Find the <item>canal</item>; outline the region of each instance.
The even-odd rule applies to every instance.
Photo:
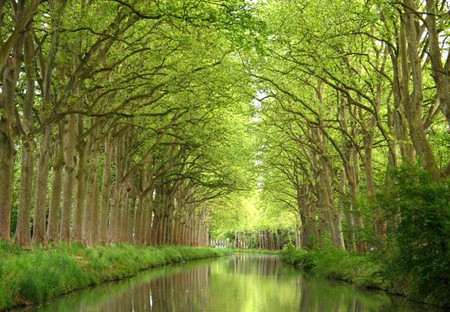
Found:
[[[372,292],[356,289],[348,285],[307,275],[290,266],[282,264],[277,256],[248,254],[238,254],[233,256],[210,260],[205,260],[173,265],[147,271],[134,278],[73,293],[44,305],[31,307],[17,311],[96,311],[121,312],[125,311],[140,312],[148,311],[167,312],[175,311],[188,312],[214,311],[221,312],[231,311],[235,312],[270,311],[281,312],[296,311],[309,312],[344,311],[349,312],[382,311],[430,311],[430,308],[378,292]]]

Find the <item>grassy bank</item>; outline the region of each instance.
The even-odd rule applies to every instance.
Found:
[[[6,309],[14,306],[21,305],[40,303],[54,297],[68,293],[72,291],[108,281],[117,280],[132,276],[143,270],[153,267],[179,262],[227,255],[233,253],[229,250],[219,248],[168,246],[159,248],[127,245],[86,247],[78,244],[67,245],[63,244],[44,249],[36,246],[33,251],[25,251],[16,246],[0,243],[0,309]]]
[[[348,282],[359,287],[377,289],[385,291],[392,294],[402,295],[414,301],[445,307],[449,304],[447,295],[450,294],[450,288],[441,292],[436,296],[433,291],[418,293],[416,291],[416,285],[419,281],[404,276],[399,284],[399,279],[395,272],[392,271],[390,260],[386,258],[385,254],[370,253],[366,254],[360,254],[352,253],[339,249],[329,248],[321,250],[311,251],[303,249],[297,249],[291,245],[285,247],[281,253],[282,260],[287,263],[300,267],[306,272],[311,272],[316,275]]]
[[[318,275],[326,277],[340,280],[352,283],[360,287],[382,289],[387,289],[388,285],[381,275],[382,268],[378,263],[375,255],[371,254],[353,254],[342,250],[334,249],[330,249],[314,251],[310,251],[303,249],[296,249],[292,246],[287,246],[281,253],[282,260],[290,264],[301,267],[305,272],[312,272]]]

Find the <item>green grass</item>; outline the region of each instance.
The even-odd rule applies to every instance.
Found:
[[[34,245],[33,251],[25,251],[14,245],[0,243],[0,309],[6,309],[14,306],[40,303],[60,295],[76,290],[108,281],[117,280],[136,275],[140,271],[153,267],[179,262],[227,255],[231,254],[232,250],[204,247],[185,247],[177,246],[151,247],[128,245],[97,246],[90,248],[75,243],[70,246],[66,244],[55,245],[45,249]]]
[[[401,288],[393,282],[394,277],[387,269],[387,265],[383,253],[375,254],[359,254],[329,247],[321,250],[315,250],[297,249],[291,245],[287,245],[281,253],[281,257],[284,262],[301,268],[306,272],[310,272],[314,274],[328,278],[345,281],[358,287],[376,289],[382,290],[392,294],[402,295],[411,300],[445,307],[446,301],[439,302],[431,300],[426,297],[411,296],[411,289],[415,285],[411,281],[403,283]]]
[[[281,253],[282,260],[290,264],[301,267],[305,271],[329,278],[341,280],[349,282],[358,286],[366,288],[387,289],[387,283],[382,277],[382,272],[383,268],[378,259],[372,254],[360,254],[352,253],[339,249],[329,248],[322,250],[318,250],[312,251],[304,249],[297,249],[292,246],[286,246]]]

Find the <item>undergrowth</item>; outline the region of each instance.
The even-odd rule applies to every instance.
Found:
[[[385,275],[389,278],[391,287],[406,292],[408,296],[416,300],[422,300],[450,308],[450,179],[446,178],[439,179],[431,175],[419,167],[401,167],[392,173],[392,177],[395,182],[391,188],[380,197],[381,206],[384,207],[387,221],[387,243],[384,252]]]
[[[381,275],[381,267],[375,255],[371,254],[361,254],[351,253],[341,249],[329,248],[311,251],[306,249],[297,249],[291,245],[287,245],[283,250],[281,254],[282,260],[290,264],[301,267],[305,272],[312,272],[318,275],[330,278],[346,281],[354,284],[360,287],[371,288],[385,289],[387,285]]]

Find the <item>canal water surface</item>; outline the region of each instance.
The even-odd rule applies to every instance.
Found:
[[[142,312],[146,311],[169,312],[177,311],[184,312],[200,312],[204,311],[231,312],[273,311],[278,312],[300,311],[305,312],[321,312],[334,311],[338,312],[395,311],[430,311],[430,308],[408,302],[401,298],[388,296],[382,293],[359,290],[345,284],[322,279],[306,275],[290,266],[282,264],[277,256],[246,254],[240,254],[229,257],[185,263],[147,271],[134,278],[115,283],[111,283],[71,294],[47,304],[36,307],[31,307],[18,311],[73,311]]]

